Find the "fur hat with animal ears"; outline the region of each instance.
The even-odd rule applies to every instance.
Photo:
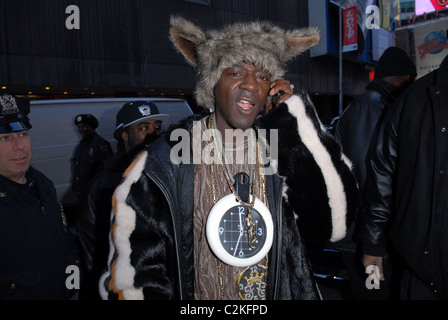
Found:
[[[287,31],[269,22],[260,22],[236,23],[219,30],[209,30],[205,31],[191,22],[179,16],[171,16],[170,39],[191,65],[197,68],[198,74],[195,96],[198,104],[213,111],[215,102],[213,90],[225,68],[231,67],[241,62],[249,63],[261,68],[270,74],[273,81],[282,78],[286,72],[285,66],[288,61],[319,42],[319,32],[317,28],[310,27],[291,30]]]

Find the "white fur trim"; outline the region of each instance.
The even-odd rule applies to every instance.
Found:
[[[108,300],[108,293],[105,286],[107,286],[106,280],[109,276],[110,275],[110,271],[109,269],[100,277],[99,284],[99,292],[101,299],[106,300]]]
[[[106,281],[107,278],[110,277],[110,271],[109,266],[111,266],[114,254],[115,254],[115,248],[113,244],[112,236],[112,232],[109,232],[109,248],[108,262],[107,264],[108,268],[104,274],[100,277],[99,284],[99,291],[100,297],[104,300],[108,300],[108,292],[106,289],[107,284]],[[112,224],[114,216],[114,212],[113,208],[112,208],[110,216],[110,223]]]
[[[282,177],[282,196],[286,203],[288,203],[289,199],[288,198],[287,191],[288,193],[289,188],[286,182],[286,179]]]
[[[348,168],[351,170],[353,169],[353,165],[350,159],[343,153],[342,154],[341,158]]]
[[[132,251],[130,241],[130,236],[135,228],[136,218],[136,214],[132,207],[126,204],[126,199],[131,187],[140,177],[145,167],[147,156],[146,150],[138,157],[127,171],[128,175],[115,191],[114,196],[116,199],[116,209],[114,231],[114,236],[113,238],[116,250],[118,252],[115,269],[115,285],[118,290],[123,290],[123,294],[126,299],[138,300],[143,299],[143,294],[142,289],[134,287],[135,270],[130,261],[130,256]]]
[[[343,238],[346,233],[346,214],[347,208],[346,197],[341,179],[332,161],[329,153],[319,139],[318,134],[312,121],[306,114],[306,108],[299,96],[294,95],[286,101],[290,113],[297,118],[299,135],[305,145],[310,151],[321,170],[326,184],[329,201],[329,205],[331,209],[332,223],[332,234],[330,241],[334,242]]]

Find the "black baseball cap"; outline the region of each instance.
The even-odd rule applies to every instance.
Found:
[[[29,121],[28,115],[30,111],[30,102],[28,98],[24,97],[17,97],[13,95],[9,94],[0,94],[0,134],[16,132],[26,131],[32,128],[32,127]]]
[[[157,107],[153,102],[147,101],[134,101],[125,104],[118,112],[116,118],[116,131],[129,126],[137,122],[144,120],[153,120],[164,121],[168,119],[169,115],[160,113]]]

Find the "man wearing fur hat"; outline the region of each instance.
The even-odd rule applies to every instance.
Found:
[[[71,294],[66,286],[66,268],[70,265],[76,265],[76,246],[71,246],[74,242],[74,238],[67,232],[62,212],[57,200],[55,187],[49,179],[31,166],[32,151],[29,130],[31,126],[28,116],[30,109],[29,99],[16,97],[8,94],[2,94],[0,98],[0,276],[0,300],[29,300],[46,299],[57,300],[70,298]]]
[[[141,154],[126,171],[123,181],[114,193],[114,202],[110,269],[103,276],[100,287],[102,298],[142,299],[315,299],[319,297],[305,253],[302,237],[310,241],[338,240],[345,235],[346,217],[356,192],[355,181],[345,162],[339,146],[323,129],[307,96],[293,95],[288,82],[282,79],[286,62],[318,42],[318,32],[311,28],[286,31],[269,23],[259,22],[235,24],[221,30],[205,31],[183,18],[173,17],[171,21],[171,39],[177,48],[198,71],[198,80],[195,95],[199,104],[213,111],[210,116],[197,115],[186,119],[172,127]],[[274,110],[263,116],[257,117],[269,98],[281,91],[285,92]],[[186,143],[178,137],[186,132],[188,147],[179,151],[178,145]],[[268,156],[263,151],[270,147],[279,149]],[[243,132],[248,138],[237,140]]]

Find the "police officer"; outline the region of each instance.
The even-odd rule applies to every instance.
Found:
[[[96,129],[98,126],[98,121],[92,114],[81,114],[76,116],[74,122],[82,138],[79,144],[75,150],[73,161],[73,172],[74,174],[72,186],[73,191],[80,197],[82,192],[89,182],[99,171],[104,160],[108,157],[113,154],[111,147],[109,142],[97,134]]]
[[[28,131],[31,127],[28,115],[30,108],[29,100],[25,98],[19,98],[12,95],[2,94],[0,98],[0,299],[67,299],[74,293],[66,285],[67,276],[66,271],[67,267],[77,263],[76,248],[70,234],[66,231],[65,220],[60,206],[57,201],[55,186],[45,175],[30,166],[32,155],[31,141]]]

